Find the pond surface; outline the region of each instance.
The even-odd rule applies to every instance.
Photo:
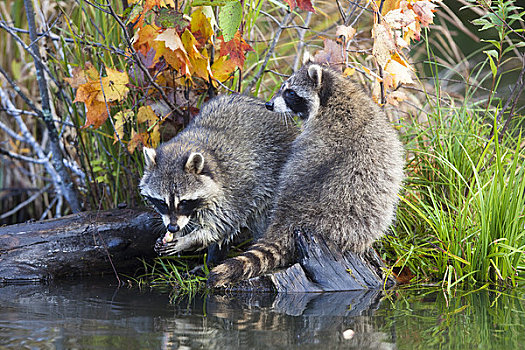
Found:
[[[525,349],[525,311],[524,290],[457,292],[455,297],[446,297],[441,290],[397,291],[386,293],[379,291],[292,295],[250,294],[212,295],[171,300],[168,294],[134,288],[118,288],[105,281],[85,281],[77,284],[29,285],[0,286],[0,349],[7,349],[288,349],[507,349]]]

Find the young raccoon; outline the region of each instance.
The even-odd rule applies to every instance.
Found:
[[[226,261],[212,270],[208,282],[210,287],[218,287],[260,275],[270,270],[292,264],[295,252],[294,230],[313,232],[336,244],[340,249],[362,252],[386,231],[393,220],[403,177],[404,153],[396,132],[381,109],[355,85],[343,78],[341,74],[310,62],[296,72],[284,83],[276,96],[266,104],[268,109],[281,113],[294,113],[304,120],[302,133],[293,142],[291,153],[282,171],[280,184],[269,226],[263,238],[243,255]]]
[[[162,254],[173,254],[190,249],[202,249],[213,243],[228,242],[244,227],[249,229],[254,236],[260,236],[267,226],[269,211],[278,183],[278,177],[297,132],[295,127],[287,125],[283,117],[266,110],[262,101],[239,95],[224,95],[211,100],[201,110],[184,131],[168,142],[161,145],[156,149],[144,148],[146,162],[145,171],[140,183],[141,192],[161,215],[167,231],[162,240],[157,242],[156,251]]]

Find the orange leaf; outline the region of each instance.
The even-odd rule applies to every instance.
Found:
[[[237,32],[232,40],[225,42],[222,36],[218,38],[222,41],[220,48],[220,56],[224,56],[229,54],[232,62],[237,66],[242,68],[245,60],[245,53],[249,51],[255,51],[242,37],[240,31]]]
[[[131,133],[131,138],[129,142],[128,143],[128,151],[131,153],[133,153],[138,145],[141,144],[143,144],[143,134],[141,133],[136,133],[135,130],[132,130]]]
[[[108,109],[105,103],[97,101],[93,101],[92,103],[86,105],[86,120],[85,124],[82,128],[86,128],[91,125],[95,128],[95,129],[99,127],[107,120],[108,116]]]
[[[153,42],[158,35],[158,29],[152,25],[146,25],[138,30],[135,34],[133,38],[133,46],[137,52],[141,52],[145,57],[152,46]]]

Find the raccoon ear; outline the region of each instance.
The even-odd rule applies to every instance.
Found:
[[[204,165],[204,158],[202,154],[200,153],[191,153],[185,165],[185,171],[189,173],[199,174],[202,172]]]
[[[322,84],[322,68],[318,65],[315,64],[308,67],[308,74],[309,78],[313,81],[316,87],[316,88],[320,88]]]
[[[152,148],[144,147],[143,150],[145,160],[145,164],[146,168],[149,168],[155,165],[156,163],[155,159],[156,155],[156,150]]]
[[[302,64],[305,65],[309,63],[313,63],[314,62],[314,58],[307,49],[306,51],[305,49],[302,60]]]

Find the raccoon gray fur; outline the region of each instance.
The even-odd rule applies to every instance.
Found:
[[[345,251],[363,252],[388,229],[394,218],[403,177],[404,157],[403,147],[394,128],[389,122],[384,112],[357,86],[342,77],[340,73],[313,63],[308,63],[290,77],[283,85],[275,97],[266,104],[268,109],[282,113],[294,113],[304,120],[302,133],[293,142],[291,154],[283,169],[279,188],[269,226],[263,238],[242,255],[226,261],[212,270],[208,280],[209,287],[227,286],[240,280],[255,277],[273,269],[294,263],[294,231],[315,232]]]
[[[167,231],[163,238],[157,242],[156,249],[159,254],[173,254],[186,250],[196,250],[204,248],[215,242],[219,243],[228,242],[243,228],[247,228],[256,237],[260,236],[267,228],[269,212],[278,184],[280,171],[290,151],[292,142],[299,132],[281,116],[267,110],[262,101],[242,95],[223,95],[210,100],[184,131],[168,142],[160,145],[157,149],[144,148],[146,165],[140,184],[141,193],[161,215]]]

